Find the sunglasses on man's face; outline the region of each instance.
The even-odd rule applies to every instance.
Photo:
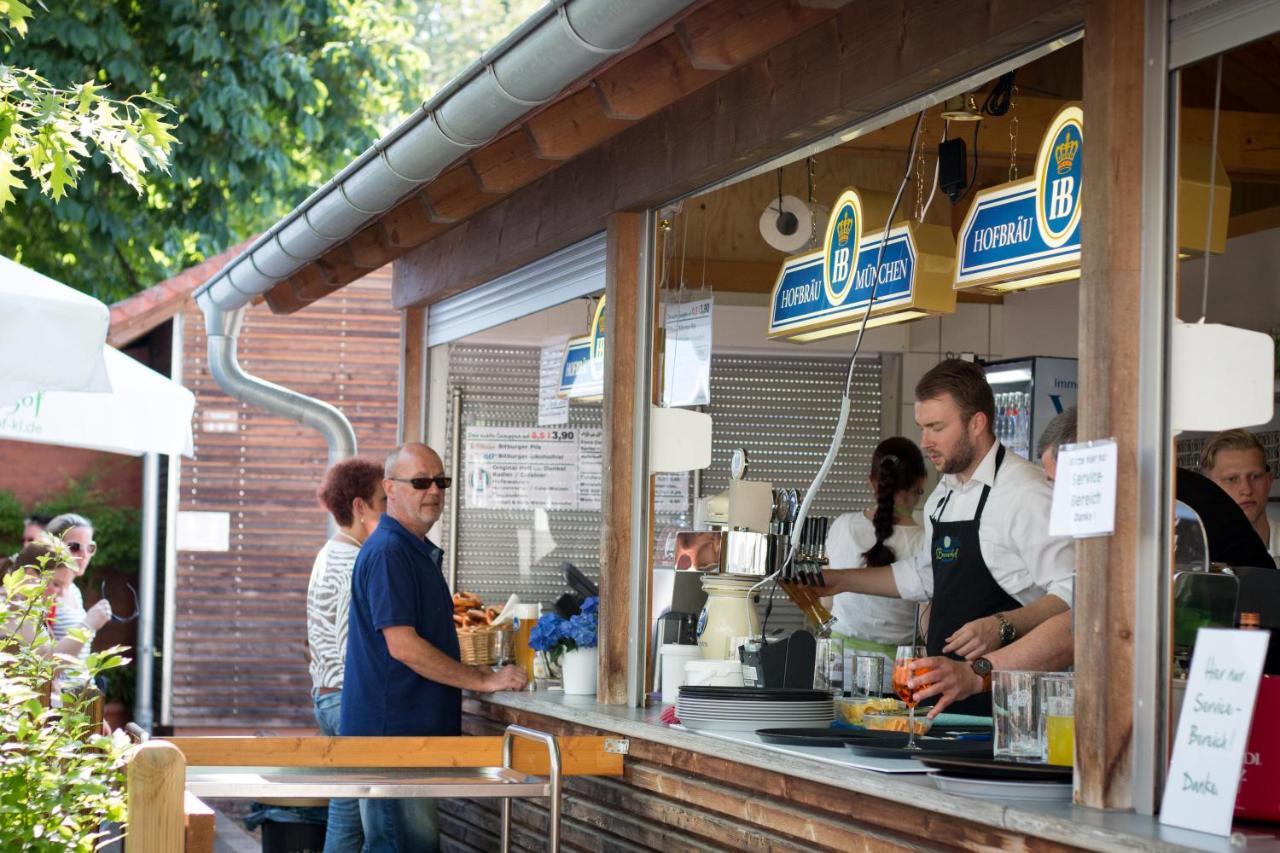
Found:
[[[452,483],[452,478],[448,476],[440,475],[433,477],[395,478],[397,477],[387,478],[399,482],[407,482],[416,490],[422,491],[427,490],[433,485],[443,491],[449,489]]]
[[[96,553],[97,547],[95,542],[84,543],[74,542],[65,542],[66,546],[71,553],[75,555],[79,555],[83,552],[91,556]]]

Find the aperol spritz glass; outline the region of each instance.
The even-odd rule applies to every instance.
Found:
[[[907,684],[912,675],[928,671],[923,669],[912,672],[911,665],[915,660],[925,658],[928,654],[926,648],[920,645],[903,645],[897,647],[895,658],[892,684],[897,695],[908,707],[908,741],[904,749],[913,751],[922,749],[914,741],[916,730],[914,719],[916,703],[913,697],[913,691]]]

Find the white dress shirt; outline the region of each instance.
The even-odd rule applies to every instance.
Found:
[[[852,593],[839,593],[833,598],[832,613],[837,619],[835,630],[842,634],[877,643],[894,645],[910,643],[915,629],[916,604],[890,598]],[[865,568],[864,554],[875,544],[876,534],[873,523],[861,512],[843,514],[835,519],[827,536],[826,547],[829,563],[832,568]],[[922,549],[922,527],[911,525],[894,525],[892,535],[885,541],[895,554],[906,559]]]
[[[968,481],[962,484],[955,475],[944,474],[925,504],[923,546],[915,556],[893,563],[893,578],[904,600],[928,601],[933,595],[932,542],[932,517],[946,493],[953,492],[938,521],[961,521],[974,519],[984,486],[992,486],[980,523],[979,538],[981,553],[994,580],[1023,606],[1051,593],[1072,606],[1075,564],[1073,539],[1066,537],[1050,537],[1048,531],[1052,492],[1043,470],[1007,449],[997,479],[995,461],[1000,443],[996,442]]]

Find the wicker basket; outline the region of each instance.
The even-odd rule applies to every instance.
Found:
[[[489,665],[507,658],[512,630],[509,624],[497,628],[487,627],[458,630],[461,662],[468,665]]]

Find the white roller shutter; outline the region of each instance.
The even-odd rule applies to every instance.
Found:
[[[1280,31],[1280,0],[1174,0],[1170,3],[1169,56],[1169,68],[1176,69]]]

